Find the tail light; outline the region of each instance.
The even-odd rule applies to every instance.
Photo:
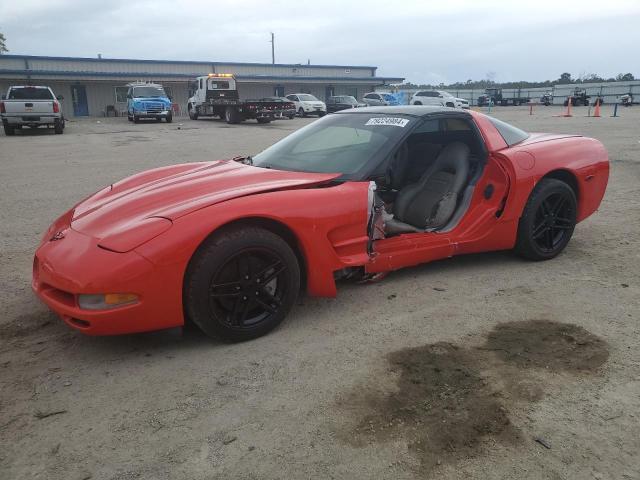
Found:
[[[6,113],[5,104],[4,102],[0,102],[0,113]]]
[[[53,113],[59,113],[59,106],[58,102],[53,101]]]

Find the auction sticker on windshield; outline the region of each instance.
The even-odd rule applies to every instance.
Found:
[[[364,124],[367,125],[394,126],[400,127],[404,128],[411,120],[402,118],[394,117],[375,117],[370,119]]]

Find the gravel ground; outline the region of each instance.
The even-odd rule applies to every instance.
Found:
[[[600,211],[578,226],[566,252],[551,262],[529,263],[505,252],[455,258],[394,273],[377,285],[340,284],[338,299],[302,298],[283,325],[267,337],[234,346],[217,343],[196,332],[178,330],[109,338],[89,338],[70,330],[40,304],[30,290],[31,260],[35,245],[50,222],[79,199],[124,176],[157,166],[256,152],[313,119],[284,120],[266,126],[249,123],[232,127],[217,121],[130,125],[125,119],[90,119],[68,123],[64,136],[41,132],[0,138],[0,177],[2,181],[0,256],[0,470],[1,479],[250,479],[369,478],[640,479],[640,327],[640,108],[621,109],[621,118],[609,118],[611,106],[605,106],[603,118],[587,118],[585,108],[574,108],[574,118],[558,118],[559,107],[537,107],[531,117],[525,107],[495,108],[494,115],[528,130],[579,133],[599,138],[609,150],[612,165],[610,185]]]

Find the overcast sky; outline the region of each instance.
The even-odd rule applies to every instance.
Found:
[[[100,52],[104,58],[122,58],[262,62],[271,62],[269,31],[276,33],[276,62],[329,64],[370,65],[379,67],[378,76],[401,76],[415,83],[446,83],[493,77],[497,81],[556,79],[565,70],[575,77],[592,72],[608,78],[627,71],[640,78],[640,0],[538,0],[534,2],[518,2],[505,0],[387,1],[315,1],[215,0],[197,1],[175,0],[27,0],[7,1],[0,7],[0,32],[5,33],[10,54],[95,57]]]

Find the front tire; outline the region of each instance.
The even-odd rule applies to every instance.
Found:
[[[236,124],[240,122],[239,114],[236,108],[232,107],[227,107],[225,111],[225,120],[227,124]]]
[[[134,115],[133,117],[133,121],[136,125],[137,124],[140,122],[140,118],[138,116]]]
[[[288,244],[280,236],[261,228],[248,226],[227,229],[213,235],[200,246],[190,261],[185,280],[183,296],[187,317],[208,335],[230,341],[245,341],[264,335],[280,324],[292,307],[300,290],[300,268],[296,255]]]
[[[189,105],[188,112],[189,118],[192,120],[198,120],[198,114],[197,110],[195,110],[190,106]]]
[[[165,122],[168,123],[172,123],[172,116],[173,116],[171,112],[169,112],[165,118]]]
[[[577,202],[575,193],[569,185],[557,179],[548,178],[540,181],[531,193],[519,222],[515,250],[518,255],[531,260],[539,261],[553,258],[563,251],[570,240],[576,224],[577,208]]]
[[[298,115],[301,117],[305,117],[305,112],[303,108],[301,106],[298,111]]]
[[[271,119],[267,118],[258,118],[256,119],[259,124],[267,124],[271,122]]]

